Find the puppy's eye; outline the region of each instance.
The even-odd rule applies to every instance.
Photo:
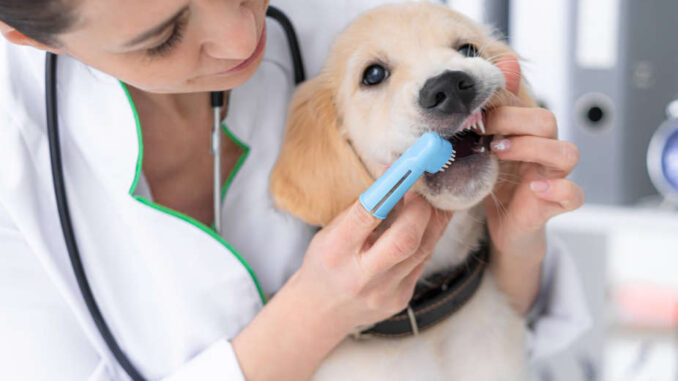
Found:
[[[467,57],[475,57],[479,56],[478,48],[475,45],[468,43],[461,45],[457,50],[463,55]]]
[[[378,84],[384,81],[389,75],[388,70],[382,66],[378,64],[373,64],[366,68],[363,74],[362,83],[367,86],[373,86]]]

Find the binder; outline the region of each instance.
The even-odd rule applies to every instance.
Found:
[[[618,205],[637,204],[644,197],[657,194],[648,176],[645,160],[649,142],[653,133],[664,120],[666,105],[678,96],[678,24],[675,19],[678,9],[678,0],[595,0],[534,2],[527,0],[512,0],[511,5],[510,35],[513,46],[526,60],[525,73],[539,99],[557,115],[562,139],[573,141],[580,149],[580,163],[571,176],[585,191],[589,202]]]

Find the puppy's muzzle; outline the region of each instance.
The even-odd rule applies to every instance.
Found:
[[[420,91],[419,98],[419,103],[422,108],[435,116],[444,117],[454,114],[467,114],[472,111],[471,107],[477,95],[477,90],[476,81],[469,75],[461,71],[445,71],[445,72],[427,80]]]

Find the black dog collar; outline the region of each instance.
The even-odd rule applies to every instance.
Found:
[[[461,308],[474,294],[481,284],[482,277],[489,259],[489,247],[488,243],[483,243],[479,249],[470,254],[465,262],[449,271],[434,274],[416,286],[414,294],[407,308],[391,317],[353,334],[354,338],[379,337],[393,338],[419,334],[419,332],[432,326],[448,317]]]

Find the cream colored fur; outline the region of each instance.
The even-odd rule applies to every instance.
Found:
[[[277,205],[310,223],[322,226],[347,207],[424,131],[449,128],[435,123],[422,113],[416,101],[419,90],[427,79],[445,70],[465,71],[478,79],[478,87],[489,92],[486,108],[518,103],[519,99],[504,89],[504,76],[493,63],[501,56],[511,52],[508,47],[491,36],[487,30],[445,7],[426,3],[410,3],[380,7],[362,16],[337,38],[322,74],[300,86],[293,100],[285,138],[278,161],[271,175],[271,191]],[[316,373],[314,380],[459,380],[480,381],[520,380],[524,378],[524,323],[498,289],[490,272],[486,270],[481,287],[464,307],[446,320],[414,337],[399,339],[344,340],[331,354]],[[484,213],[480,202],[497,186],[498,174],[514,170],[489,155],[472,173],[442,189],[435,189],[420,180],[413,188],[437,208],[456,211],[447,229],[437,246],[422,276],[462,263],[479,244],[484,232]],[[360,85],[364,68],[379,61],[392,69],[388,84],[369,89]],[[457,52],[457,46],[468,42],[480,47],[481,57],[468,59]],[[523,104],[533,104],[522,85],[519,94]]]

